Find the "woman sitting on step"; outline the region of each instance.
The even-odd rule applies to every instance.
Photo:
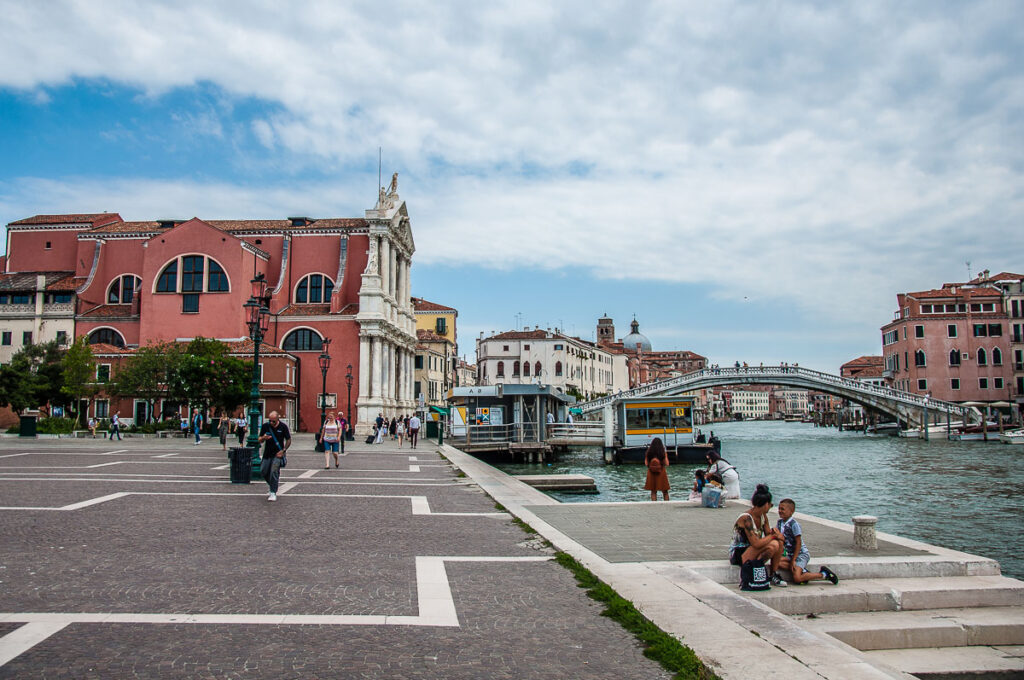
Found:
[[[739,516],[734,524],[734,535],[730,550],[730,564],[741,567],[747,560],[762,560],[770,563],[771,584],[777,586],[785,585],[777,573],[783,552],[784,537],[777,530],[772,528],[767,516],[772,506],[772,496],[767,485],[759,484],[751,498],[752,508]]]

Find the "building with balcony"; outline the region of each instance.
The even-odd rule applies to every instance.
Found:
[[[9,363],[14,354],[27,345],[56,341],[65,346],[74,336],[75,306],[75,289],[73,271],[51,272],[0,273],[0,364]]]

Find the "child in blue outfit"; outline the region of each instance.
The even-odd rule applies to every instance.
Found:
[[[795,511],[795,502],[791,499],[787,498],[780,501],[778,508],[779,519],[776,527],[783,537],[783,556],[778,569],[791,569],[793,582],[797,584],[802,584],[813,580],[826,579],[835,585],[839,581],[838,576],[827,567],[821,567],[819,572],[812,572],[806,571],[810,558],[810,554],[802,539],[802,529],[793,515]]]

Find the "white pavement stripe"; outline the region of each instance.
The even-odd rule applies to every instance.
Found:
[[[25,625],[0,638],[0,666],[6,665],[10,661],[61,630],[72,621],[65,620],[63,621],[49,621],[29,622]]]
[[[498,563],[551,561],[551,556],[415,556],[418,614],[414,616],[368,615],[320,615],[286,614],[269,615],[245,614],[105,613],[0,613],[0,622],[26,624],[0,639],[0,667],[72,623],[114,624],[118,623],[141,624],[254,625],[390,625],[444,627],[459,627],[460,623],[444,562],[491,562]]]
[[[230,468],[230,464],[226,464],[224,465],[218,466],[210,469],[214,470],[223,470],[228,469]]]
[[[167,458],[176,456],[180,455],[176,452],[170,452],[172,453],[168,453],[160,455],[154,456],[156,458]]]
[[[283,495],[285,494],[296,486],[298,484],[294,482],[287,483],[281,483],[277,492],[277,495]]]
[[[418,459],[418,457],[414,456],[409,456],[409,461],[417,461]]]
[[[41,481],[62,482],[75,482],[79,481],[96,482],[148,483],[159,484],[221,484],[226,482],[225,477],[203,477],[193,476],[176,478],[167,474],[164,479],[140,479],[121,477],[110,475],[102,477],[7,477],[0,475],[0,482],[37,482]],[[405,482],[401,481],[374,481],[378,480],[389,480],[393,478],[356,478],[352,481],[346,480],[313,480],[306,482],[318,485],[353,485],[376,486],[405,486],[409,487],[424,486],[430,487],[437,486],[454,486],[467,485],[467,482],[458,482],[436,479],[423,479]]]
[[[420,466],[416,465],[410,465],[409,468],[409,472],[413,472],[418,473],[420,472]]]
[[[312,469],[304,472],[299,475],[298,479],[307,479],[312,477],[321,471],[318,469]]]
[[[117,450],[106,452],[105,452],[101,455],[113,455],[119,453],[124,453],[128,451],[128,450],[123,449],[121,450]]]
[[[96,468],[112,466],[123,464],[129,461],[112,461],[110,462],[97,464],[86,466],[84,468]]]

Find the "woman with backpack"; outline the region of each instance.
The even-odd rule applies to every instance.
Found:
[[[644,489],[650,491],[652,501],[657,501],[657,492],[661,491],[663,495],[663,500],[668,501],[670,486],[667,474],[669,463],[665,446],[660,437],[655,437],[651,442],[645,453],[645,464],[647,468],[647,476]]]

